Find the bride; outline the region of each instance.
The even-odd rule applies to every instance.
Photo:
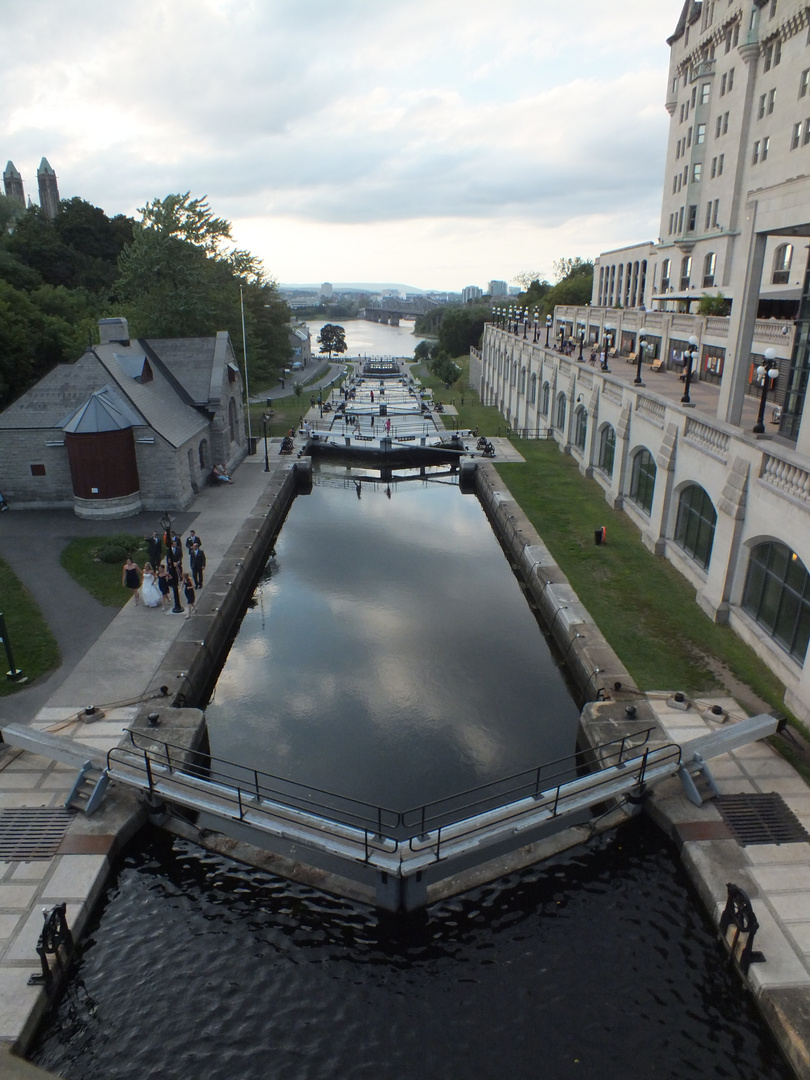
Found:
[[[150,563],[146,563],[143,572],[143,581],[141,589],[141,594],[144,604],[148,607],[157,607],[161,605],[162,601],[161,592],[156,579],[156,575]]]

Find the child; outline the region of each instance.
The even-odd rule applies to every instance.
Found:
[[[192,613],[196,613],[197,611],[195,602],[196,598],[194,583],[192,577],[188,572],[183,575],[183,581],[184,591],[188,606],[186,616],[187,620]]]

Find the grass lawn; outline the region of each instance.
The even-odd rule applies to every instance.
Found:
[[[131,592],[122,586],[122,570],[125,559],[129,553],[142,570],[148,554],[143,538],[129,534],[118,534],[110,537],[95,537],[75,539],[66,546],[61,555],[61,564],[79,584],[104,605],[121,608],[131,597]]]
[[[0,610],[4,615],[8,640],[12,649],[14,666],[22,671],[27,680],[31,681],[56,667],[59,662],[59,648],[34,600],[5,562],[0,559]],[[2,659],[2,674],[0,678],[0,696],[12,693],[22,684],[6,679],[5,672],[9,670],[8,660],[4,645],[0,647]]]
[[[638,531],[625,515],[609,507],[598,484],[581,476],[574,458],[561,454],[555,441],[520,441],[520,450],[527,464],[503,464],[495,466],[641,690],[681,690],[693,696],[717,691],[727,684],[721,673],[725,670],[774,708],[783,709],[783,686],[766,665],[728,627],[713,623],[695,604],[695,589],[663,558],[652,555],[643,545]],[[593,531],[604,525],[607,529],[607,544],[596,546]]]

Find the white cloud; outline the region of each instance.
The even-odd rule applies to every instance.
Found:
[[[580,0],[568,5],[411,0],[407,5],[380,5],[369,0],[270,0],[145,0],[77,0],[68,8],[54,0],[31,0],[6,11],[0,46],[0,152],[15,162],[34,196],[36,163],[45,154],[58,173],[62,196],[81,195],[111,213],[133,213],[149,199],[180,190],[208,196],[215,213],[233,219],[236,234],[279,279],[406,279],[427,286],[458,288],[469,282],[550,263],[562,254],[594,255],[605,245],[656,235],[667,119],[663,106],[668,56],[665,40],[680,12],[629,0],[617,9],[598,0]]]

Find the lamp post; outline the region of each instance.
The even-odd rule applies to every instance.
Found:
[[[265,412],[262,416],[263,426],[264,447],[265,461],[265,472],[270,472],[268,452],[268,423],[269,417]]]
[[[698,342],[697,337],[693,335],[688,340],[690,348],[685,351],[686,368],[684,381],[685,387],[681,400],[683,404],[690,405],[691,403],[689,390],[693,369],[694,362],[698,354],[697,349]]]
[[[172,535],[173,519],[167,510],[160,520],[164,535],[164,541],[167,551],[166,560],[170,575],[170,582],[174,599],[173,613],[182,613],[183,609],[180,603],[179,592],[179,577],[172,553]]]
[[[579,354],[578,359],[581,363],[583,360],[583,353],[585,337],[585,331],[583,327],[579,331]]]
[[[636,376],[634,380],[634,385],[644,385],[641,376],[641,370],[646,342],[647,330],[642,328],[639,332],[638,351]]]
[[[559,331],[560,345],[560,352],[564,352],[565,329],[564,324],[561,324]]]
[[[533,342],[536,343],[538,339],[538,329],[539,331],[538,323],[539,309],[535,307],[533,314]]]
[[[612,341],[612,335],[606,328],[603,337],[603,341],[604,351],[602,365],[602,369],[606,371],[609,370],[608,365],[608,356]]]
[[[523,308],[523,337],[525,341],[527,335],[529,320],[529,313],[527,308]]]
[[[765,350],[764,357],[767,363],[757,367],[757,381],[762,387],[760,403],[757,420],[752,430],[758,434],[765,433],[764,419],[768,390],[774,387],[779,374],[779,370],[775,363],[776,353],[774,349],[769,348]]]
[[[546,332],[545,347],[549,349],[549,336],[553,321],[552,317],[549,313],[546,317]]]

